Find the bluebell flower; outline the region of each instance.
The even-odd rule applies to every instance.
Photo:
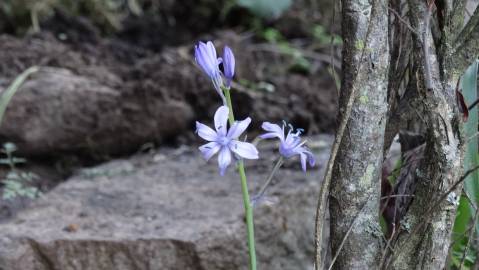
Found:
[[[221,88],[223,86],[223,82],[219,66],[221,62],[221,58],[217,58],[216,50],[212,42],[208,41],[208,43],[200,42],[195,46],[195,60],[201,68],[208,76],[212,81],[215,89],[218,93],[225,103],[225,98]]]
[[[214,119],[215,130],[201,123],[196,122],[196,133],[202,138],[210,142],[198,147],[204,157],[207,161],[214,155],[219,152],[218,159],[218,165],[220,170],[220,174],[224,175],[226,169],[230,164],[233,158],[232,151],[235,155],[234,158],[258,159],[258,152],[256,148],[253,144],[237,140],[241,134],[245,131],[251,122],[249,117],[241,121],[236,121],[227,131],[227,125],[229,110],[227,106],[222,106],[215,112]]]
[[[226,79],[226,87],[230,88],[231,84],[231,82],[234,76],[235,66],[235,58],[233,53],[231,49],[227,46],[225,46],[223,52],[223,56],[222,60],[224,72],[224,75]]]
[[[281,155],[285,158],[290,158],[296,155],[299,155],[303,171],[307,171],[306,170],[307,161],[311,167],[315,165],[315,158],[311,151],[303,145],[307,142],[305,141],[302,142],[300,137],[302,130],[298,128],[295,133],[291,125],[289,131],[285,138],[285,124],[282,128],[279,125],[268,122],[263,122],[262,127],[267,133],[260,135],[260,138],[266,139],[275,137],[280,139],[280,144],[279,151]]]

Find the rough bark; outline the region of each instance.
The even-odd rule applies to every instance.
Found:
[[[452,227],[456,213],[455,201],[462,189],[462,168],[465,142],[461,134],[462,122],[455,100],[455,86],[467,66],[479,56],[479,11],[477,9],[464,27],[465,0],[407,0],[407,19],[400,13],[394,15],[399,18],[389,25],[389,37],[397,40],[398,22],[410,31],[403,38],[413,39],[399,52],[395,41],[391,41],[391,60],[387,59],[387,49],[375,42],[381,40],[387,45],[387,17],[380,14],[387,13],[386,1],[343,1],[343,34],[344,38],[342,96],[340,102],[340,123],[335,144],[339,145],[336,153],[334,145],[328,169],[332,168],[330,175],[327,170],[318,205],[316,231],[316,268],[322,269],[319,245],[322,239],[322,219],[328,191],[330,198],[333,255],[340,249],[336,268],[341,269],[444,269],[449,250]],[[388,247],[389,256],[382,256],[377,231],[377,223],[379,184],[379,163],[398,129],[409,125],[410,120],[421,125],[417,128],[426,135],[425,155],[415,173],[418,181],[415,196]],[[412,52],[408,64],[401,52]],[[391,112],[385,116],[385,110],[386,97]],[[384,118],[388,118],[388,133],[384,132]],[[398,88],[407,86],[408,91],[402,96]]]
[[[452,226],[455,218],[456,208],[453,202],[443,199],[448,192],[459,195],[463,184],[454,185],[459,181],[461,175],[464,147],[464,143],[460,133],[461,124],[455,104],[454,91],[460,73],[459,66],[452,66],[451,55],[446,53],[450,51],[451,34],[458,25],[454,20],[458,15],[451,11],[453,6],[452,1],[444,1],[438,13],[445,16],[440,49],[436,49],[426,20],[428,9],[426,1],[409,0],[411,25],[421,34],[413,37],[415,50],[414,61],[418,69],[417,73],[418,93],[417,99],[424,109],[427,126],[427,140],[425,157],[416,173],[418,178],[418,185],[412,205],[402,223],[402,229],[407,228],[398,237],[395,247],[395,252],[387,265],[396,269],[444,269],[448,255]],[[439,20],[443,19],[438,15]]]
[[[411,31],[405,24],[400,21],[404,14],[404,9],[401,4],[402,0],[391,0],[389,3],[391,9],[389,19],[389,38],[390,58],[388,88],[388,102],[389,108],[386,126],[384,145],[384,155],[389,150],[394,138],[401,128],[398,123],[402,123],[401,118],[408,114],[403,112],[408,109],[408,100],[401,99],[412,85],[408,84],[404,79],[408,74],[410,63],[411,45],[412,39],[410,35]]]
[[[344,41],[343,56],[343,73],[340,105],[343,121],[347,121],[346,129],[340,144],[332,175],[330,199],[331,225],[333,254],[340,253],[334,268],[339,269],[375,269],[380,258],[381,241],[378,215],[379,211],[380,179],[383,157],[383,148],[385,127],[387,115],[387,89],[389,59],[388,36],[388,13],[386,0],[377,1],[343,1],[343,18],[342,33]],[[355,101],[352,105],[350,117],[344,115],[351,94]],[[341,249],[343,238],[344,244]]]

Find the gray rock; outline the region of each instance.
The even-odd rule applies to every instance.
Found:
[[[219,176],[215,158],[207,164],[202,160],[196,148],[182,147],[178,149],[161,149],[153,153],[136,156],[126,160],[118,160],[90,169],[83,170],[38,200],[28,209],[18,214],[16,218],[0,225],[0,270],[21,270],[122,269],[196,269],[221,270],[247,269],[248,260],[245,236],[246,232],[239,178],[231,166],[225,177]],[[312,269],[314,218],[321,175],[329,154],[330,136],[321,136],[308,140],[317,155],[317,166],[304,174],[301,170],[297,159],[288,161],[277,175],[267,193],[278,201],[273,205],[260,205],[255,208],[255,224],[259,269],[291,270],[298,269]],[[262,160],[245,162],[249,178],[250,189],[257,190],[267,175],[276,156],[274,145],[266,144],[260,150]]]
[[[97,155],[120,154],[134,151],[147,141],[158,141],[178,134],[185,131],[193,119],[193,112],[190,106],[180,101],[151,98],[147,99],[118,90],[121,80],[115,75],[104,69],[98,68],[94,71],[104,79],[100,82],[96,79],[74,74],[69,70],[61,68],[43,67],[26,81],[13,98],[5,114],[0,132],[0,136],[8,139],[16,144],[20,155],[42,157],[67,153],[83,154],[93,156]]]

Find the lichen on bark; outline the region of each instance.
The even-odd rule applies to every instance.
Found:
[[[383,0],[376,1],[343,1],[343,37],[344,41],[343,56],[343,73],[340,106],[343,113],[350,97],[354,99],[344,134],[339,147],[337,159],[334,166],[331,182],[330,205],[333,254],[340,252],[334,268],[339,269],[374,269],[380,259],[381,241],[378,215],[379,211],[380,181],[384,134],[387,112],[387,83],[389,58],[387,28],[388,22],[387,1]],[[345,239],[344,246],[339,250],[342,240]],[[345,119],[344,113],[341,117]]]

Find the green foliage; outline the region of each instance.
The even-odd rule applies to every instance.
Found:
[[[26,70],[16,78],[13,82],[5,91],[1,93],[0,98],[0,126],[7,107],[10,102],[12,98],[26,79],[32,74],[38,71],[38,67],[34,66],[32,67],[31,67]]]
[[[400,157],[396,162],[395,166],[393,170],[389,176],[387,178],[388,181],[390,182],[391,186],[394,186],[398,177],[399,176],[402,165],[402,160]]]
[[[466,247],[468,243],[468,238],[463,236],[457,244],[460,248],[461,249],[455,249],[452,251],[451,258],[451,269],[459,269],[461,265],[462,258],[464,257],[464,263],[461,269],[463,270],[472,269],[474,263],[477,258],[477,249],[474,247],[469,247],[466,251]]]
[[[336,35],[330,35],[326,30],[324,26],[317,24],[313,27],[312,31],[312,35],[316,42],[321,46],[330,46],[328,45],[338,46],[342,45],[342,39],[340,36]]]
[[[272,44],[276,45],[279,53],[291,56],[292,57],[292,61],[288,69],[293,72],[304,73],[309,73],[311,69],[311,64],[309,60],[305,57],[302,51],[294,47],[277,29],[273,28],[267,28],[262,31],[262,37],[267,41]]]
[[[32,198],[32,199],[40,194],[39,190],[35,187],[27,185],[33,180],[37,178],[37,176],[30,172],[23,172],[17,169],[15,165],[26,162],[26,159],[18,158],[13,155],[16,150],[16,146],[12,143],[5,143],[0,151],[6,156],[0,159],[0,164],[5,165],[9,167],[9,171],[4,179],[3,178],[0,182],[4,185],[2,197],[7,200],[12,199],[18,196]]]
[[[292,2],[291,0],[237,0],[238,5],[246,8],[256,15],[263,18],[268,19],[275,19],[279,17],[283,12],[291,6]]]
[[[255,82],[242,78],[238,80],[238,83],[248,89],[256,91],[262,91],[272,93],[276,90],[274,85],[270,83],[262,81],[255,83]]]
[[[26,186],[30,182],[37,177],[33,173],[19,171],[16,167],[17,164],[26,162],[26,160],[22,158],[16,158],[13,154],[17,149],[13,143],[5,143],[0,151],[6,157],[0,159],[0,165],[4,165],[9,167],[9,171],[6,177],[0,181],[4,186],[2,198],[7,199],[11,199],[17,196],[23,196],[33,198],[39,194],[38,188]],[[12,98],[27,78],[32,74],[38,71],[38,67],[34,66],[26,70],[16,78],[13,82],[0,96],[0,126],[5,112],[5,111]]]
[[[453,240],[455,243],[452,250],[451,262],[453,267],[459,267],[464,251],[467,247],[468,227],[475,226],[471,229],[479,233],[479,223],[471,224],[475,213],[474,208],[479,205],[479,171],[476,170],[465,179],[464,188],[464,193],[461,197],[455,222],[453,230],[454,234]],[[465,135],[467,142],[464,164],[464,171],[471,169],[479,164],[478,146],[478,139],[477,135],[478,129],[478,111],[477,106],[469,112],[469,116],[468,120],[465,124]],[[466,103],[470,104],[478,99],[477,90],[478,68],[479,61],[475,61],[466,71],[461,80],[461,87]],[[472,206],[466,196],[470,198],[475,207]]]

